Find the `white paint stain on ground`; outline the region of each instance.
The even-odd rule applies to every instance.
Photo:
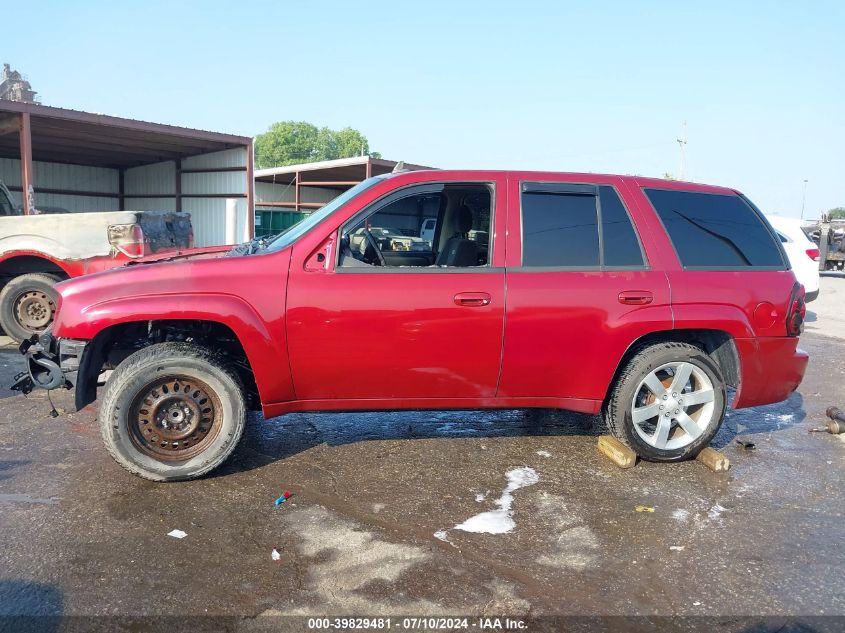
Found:
[[[727,509],[722,506],[718,504],[715,504],[708,510],[707,514],[708,518],[712,520],[716,520],[721,518],[721,514]]]
[[[425,565],[433,560],[431,549],[405,543],[396,543],[383,539],[380,532],[368,530],[366,526],[320,506],[300,508],[285,514],[285,522],[299,537],[297,552],[306,571],[301,601],[290,605],[285,600],[279,609],[269,609],[260,615],[368,615],[374,613],[382,615],[416,614],[425,615],[441,615],[445,612],[467,613],[476,611],[479,604],[493,612],[524,613],[531,607],[526,601],[516,596],[514,585],[496,578],[477,584],[447,604],[433,602],[427,599],[408,597],[408,588],[421,575],[431,578],[432,571],[426,571]],[[373,583],[390,587],[383,597],[374,594],[369,588]],[[436,582],[461,582],[458,575],[444,579],[440,570]]]
[[[501,496],[495,502],[497,509],[478,514],[457,525],[453,529],[474,533],[501,534],[511,532],[516,526],[512,516],[513,493],[519,489],[533,485],[539,482],[539,476],[534,469],[527,467],[522,467],[507,471],[506,476],[508,483]]]
[[[682,523],[687,521],[690,517],[690,513],[687,509],[678,508],[672,512],[672,518]]]
[[[535,561],[541,565],[558,569],[566,569],[580,571],[597,566],[600,561],[601,544],[596,534],[586,523],[583,509],[576,503],[560,496],[543,492],[534,494],[531,499],[535,508],[534,519],[539,523],[549,527],[544,532],[542,541],[536,549],[540,553]]]
[[[539,456],[543,457],[548,458],[552,457],[552,454],[550,452],[543,450],[539,450],[535,453]]]
[[[512,515],[513,493],[518,489],[533,485],[539,482],[539,476],[534,469],[527,467],[522,467],[507,471],[506,476],[508,483],[499,499],[495,501],[496,509],[478,514],[452,528],[468,532],[477,533],[500,534],[511,532],[516,527]],[[451,543],[448,538],[448,530],[443,529],[433,533],[436,538]],[[484,501],[488,493],[476,493],[475,500],[480,503]]]
[[[59,499],[54,497],[44,498],[34,497],[28,494],[12,493],[0,494],[0,502],[12,502],[34,504],[55,505],[59,503]]]
[[[166,535],[179,539],[182,539],[186,537],[187,533],[183,531],[178,529],[175,529],[170,532]]]
[[[486,498],[487,494],[489,494],[489,491],[488,491],[484,493],[476,493],[475,497],[475,501],[479,503],[483,502]]]

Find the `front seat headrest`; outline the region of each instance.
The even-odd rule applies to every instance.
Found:
[[[472,229],[473,219],[472,211],[466,205],[462,204],[457,211],[455,221],[455,225],[457,232],[463,234],[467,233]]]

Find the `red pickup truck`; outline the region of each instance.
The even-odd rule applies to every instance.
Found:
[[[242,434],[247,409],[260,407],[267,418],[293,411],[510,408],[549,407],[603,415],[612,433],[646,459],[669,462],[691,458],[711,441],[723,419],[731,386],[734,408],[781,402],[800,385],[809,357],[797,347],[805,311],[803,295],[774,231],[750,201],[733,189],[645,178],[590,174],[482,171],[413,171],[367,179],[277,237],[245,244],[225,257],[199,256],[101,273],[58,284],[59,304],[52,330],[23,344],[33,383],[48,388],[75,386],[77,408],[94,401],[102,371],[113,368],[100,398],[99,421],[106,446],[119,463],[133,473],[157,481],[189,479],[211,471],[230,455]],[[412,239],[375,239],[376,226]]]

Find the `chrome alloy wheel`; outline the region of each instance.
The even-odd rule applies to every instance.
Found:
[[[714,421],[715,396],[713,383],[703,370],[690,362],[674,362],[662,365],[648,374],[640,383],[636,389],[631,407],[631,412],[634,430],[644,442],[660,450],[676,450],[689,445],[702,435]]]

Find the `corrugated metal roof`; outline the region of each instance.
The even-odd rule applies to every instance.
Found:
[[[251,138],[206,131],[39,105],[0,100],[0,123],[16,120],[19,113],[27,113],[30,117],[33,159],[48,162],[78,164],[98,167],[123,168],[177,159],[235,148],[245,149],[251,146]],[[17,158],[21,155],[18,134],[0,135],[0,157]]]
[[[242,136],[167,124],[156,123],[143,120],[126,118],[65,108],[18,102],[0,99],[0,112],[27,112],[32,116],[38,116],[84,122],[91,122],[106,126],[121,127],[128,129],[143,129],[169,133],[176,136],[197,137],[203,137],[213,140],[243,144],[248,143],[252,138]]]
[[[393,169],[399,161],[372,158],[367,156],[354,157],[306,163],[282,166],[255,170],[255,178],[262,178],[276,175],[293,174],[297,172],[334,169],[338,168],[360,166],[365,165],[369,162],[375,166]],[[406,163],[405,167],[410,170],[435,169],[427,166]]]

